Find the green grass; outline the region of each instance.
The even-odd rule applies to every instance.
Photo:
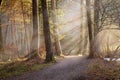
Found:
[[[21,62],[19,63],[12,63],[4,65],[0,65],[0,78],[4,78],[12,76],[20,75],[25,74],[25,73],[34,71],[43,69],[48,67],[54,64],[55,63],[50,63],[46,64],[42,63],[34,63],[30,64],[32,63],[29,64],[24,62],[23,63]]]

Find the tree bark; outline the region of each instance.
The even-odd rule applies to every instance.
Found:
[[[2,33],[1,22],[1,17],[0,20],[0,50],[3,46],[2,45]],[[1,5],[2,0],[0,0],[0,7]],[[0,13],[0,15],[1,15],[1,14]]]
[[[39,0],[32,0],[32,4],[33,8],[32,9],[33,13],[32,11],[33,17],[33,37],[35,35],[37,30],[38,30],[39,22],[39,13],[38,6],[39,8],[38,4],[39,6],[38,1]]]
[[[2,43],[3,45],[2,38],[2,31],[1,24],[1,20],[0,23],[0,49],[4,48],[3,47],[3,46]]]
[[[99,8],[100,10],[99,4],[99,0],[94,0],[94,36],[96,36],[99,30],[98,28],[99,26]]]
[[[53,46],[51,41],[50,30],[49,22],[48,18],[48,14],[47,7],[46,0],[41,0],[42,7],[43,21],[43,28],[45,41],[46,51],[46,58],[45,62],[49,62],[53,61],[54,57],[53,56]]]
[[[0,6],[2,2],[2,1],[3,0],[0,0]]]
[[[92,24],[91,13],[90,4],[90,0],[86,0],[87,15],[88,25],[89,38],[89,46],[90,44],[89,49],[89,58],[93,58],[94,54],[93,56],[92,45],[92,41],[93,37],[92,32]]]
[[[39,40],[40,42],[39,38],[40,40],[39,29],[39,0],[32,0],[32,4],[33,8],[32,7],[33,20],[33,34],[31,46],[35,45],[33,44],[35,43],[36,44],[34,50],[38,50],[38,51],[36,51],[38,56],[40,57],[39,51],[40,43]],[[37,40],[38,41],[34,42],[34,39],[37,34]],[[32,48],[33,48],[34,47],[32,47]],[[36,48],[37,48],[38,49],[36,49]]]

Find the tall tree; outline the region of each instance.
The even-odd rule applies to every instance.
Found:
[[[35,33],[38,28],[39,24],[39,9],[38,11],[39,7],[39,3],[37,2],[40,0],[32,0],[32,4],[33,8],[32,9],[33,13],[32,11],[33,15],[33,35],[37,34]]]
[[[46,60],[44,61],[49,62],[53,61],[54,58],[53,53],[53,46],[51,41],[50,30],[49,22],[48,15],[47,5],[46,0],[41,0],[42,7],[43,21],[43,28],[45,40],[46,52]]]
[[[1,22],[0,23],[0,50],[2,47],[2,33]]]
[[[2,33],[1,22],[1,17],[0,19],[0,50],[2,47]],[[0,0],[0,7],[1,5],[2,0]],[[1,16],[1,11],[0,14]]]
[[[92,45],[92,41],[93,37],[92,32],[92,23],[91,14],[91,10],[90,6],[91,8],[90,4],[90,0],[86,0],[86,4],[87,12],[87,16],[88,26],[89,38],[89,45],[90,43],[89,50],[89,58],[93,58],[94,54],[93,56]]]
[[[83,0],[80,0],[80,17],[82,20],[80,22],[80,48],[78,53],[79,53],[83,54],[84,52],[84,48],[83,50],[84,46],[84,40],[83,40],[85,36],[82,34],[84,34],[83,27],[83,15],[84,17],[83,12],[84,9]]]
[[[37,39],[38,38],[36,42],[38,43],[35,45],[35,48],[37,48],[37,46],[38,46],[38,52],[37,52],[39,56],[39,38],[40,38],[40,35],[39,35],[39,0],[32,0],[32,6],[34,7],[32,8],[32,14],[33,14],[33,39],[32,39],[32,44],[34,44],[35,42],[33,42],[34,41],[34,38],[36,35],[38,35]],[[38,45],[37,45],[38,44]]]
[[[95,37],[99,30],[98,28],[99,26],[99,14],[100,6],[99,8],[100,5],[99,4],[100,0],[94,0],[94,35]]]
[[[0,0],[0,6],[2,1],[3,0]]]
[[[59,56],[63,53],[62,52],[60,41],[58,35],[58,29],[56,25],[56,13],[55,15],[56,9],[56,0],[51,0],[51,6],[52,12],[52,16],[53,28],[54,38],[55,44],[54,42],[55,46],[55,54]]]

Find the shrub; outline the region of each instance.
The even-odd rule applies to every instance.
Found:
[[[85,72],[85,75],[87,79],[92,80],[120,80],[120,63],[114,62],[116,61],[112,62],[108,62],[103,60],[96,60],[94,61],[90,64],[89,64],[87,72]]]

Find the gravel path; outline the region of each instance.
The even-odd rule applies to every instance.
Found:
[[[73,78],[77,77],[82,75],[83,72],[86,68],[86,66],[89,62],[89,60],[88,60],[83,57],[68,57],[70,58],[66,58],[60,61],[54,65],[49,67],[49,68],[44,69],[39,71],[34,72],[25,74],[21,76],[18,76],[7,79],[5,80],[74,80]]]

